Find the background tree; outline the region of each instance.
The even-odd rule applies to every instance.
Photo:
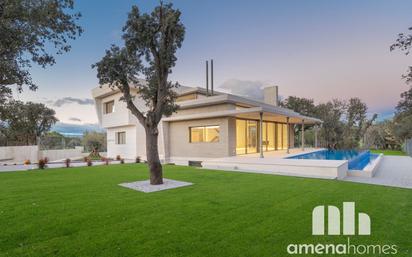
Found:
[[[378,117],[375,113],[370,120],[367,117],[367,105],[358,98],[351,98],[346,105],[346,123],[344,128],[343,137],[343,148],[354,148],[359,147],[359,145],[363,143],[363,136],[368,128],[372,125],[373,121]]]
[[[287,108],[304,115],[313,117],[315,116],[316,108],[315,104],[313,99],[299,98],[301,97],[292,96],[290,96],[284,100],[280,102],[280,106]],[[311,144],[314,140],[314,131],[312,131],[312,126],[307,126],[306,124],[306,130],[305,135],[306,143]],[[301,140],[301,127],[297,124],[294,128],[295,141],[298,142]]]
[[[27,145],[36,144],[36,139],[52,129],[51,128],[58,120],[55,116],[55,111],[47,107],[43,104],[30,102],[25,103],[20,101],[9,101],[4,107],[0,114],[0,119],[3,125],[2,128],[2,132],[8,140],[13,140],[19,143],[23,143]]]
[[[342,135],[343,135],[344,125],[342,116],[344,115],[345,111],[345,106],[344,102],[335,99],[326,103],[322,103],[316,106],[316,113],[314,116],[322,120],[323,122],[321,127],[319,131],[319,136],[320,144],[326,147],[330,145],[333,145],[341,143]]]
[[[0,0],[0,94],[4,94],[8,95],[12,92],[10,86],[17,85],[19,91],[21,91],[23,85],[27,85],[33,90],[37,87],[32,80],[30,74],[29,69],[33,63],[37,64],[43,67],[55,64],[55,56],[46,50],[50,45],[54,46],[57,50],[56,54],[61,54],[70,50],[70,45],[67,43],[69,39],[74,39],[82,33],[81,27],[75,23],[80,18],[80,13],[73,13],[69,12],[73,9],[73,0],[45,0],[41,1],[23,0]]]
[[[401,99],[396,107],[396,111],[394,119],[394,133],[400,140],[404,140],[412,138],[412,85],[408,91],[403,92],[401,95]],[[398,49],[402,51],[407,55],[409,54],[412,46],[412,34],[408,34],[400,33],[395,43],[390,46],[391,51]],[[406,81],[407,85],[412,82],[412,66],[409,66],[406,74],[402,76]],[[412,26],[407,30],[412,31]]]
[[[289,96],[289,97],[282,101],[281,101],[280,105],[285,108],[287,108],[304,115],[309,116],[314,116],[316,112],[316,107],[313,99],[300,98],[300,97],[293,96]]]
[[[146,137],[146,148],[147,160],[150,171],[150,184],[163,184],[162,168],[158,152],[158,124],[163,116],[169,116],[179,108],[175,103],[176,93],[172,90],[179,85],[169,82],[168,77],[177,60],[175,53],[181,46],[184,39],[185,28],[180,19],[181,14],[179,10],[173,8],[172,4],[161,4],[149,14],[141,14],[137,6],[133,6],[123,31],[123,38],[125,42],[125,47],[112,46],[101,60],[92,66],[97,68],[97,76],[101,85],[106,84],[113,88],[118,88],[123,94],[122,100],[126,102],[127,107],[145,129]],[[142,98],[146,104],[147,110],[139,109],[133,100],[136,96]],[[144,75],[147,83],[138,83],[137,75]],[[131,88],[137,88],[137,93],[131,93]]]
[[[403,141],[407,139],[412,138],[412,86],[408,91],[401,93],[401,99],[396,107],[396,111],[394,119],[394,133],[399,139]]]
[[[371,125],[366,131],[364,137],[365,141],[364,142],[366,148],[379,149],[387,149],[400,150],[401,143],[398,139],[394,133],[394,124],[391,119],[381,122]]]
[[[86,151],[91,152],[96,149],[98,151],[104,151],[108,148],[107,147],[106,133],[98,132],[92,132],[86,131],[83,135],[82,140],[82,144],[85,148]]]

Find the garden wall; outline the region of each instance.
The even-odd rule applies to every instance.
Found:
[[[404,149],[407,154],[412,157],[412,139],[409,139],[405,141],[405,149]]]
[[[32,162],[37,162],[41,158],[47,157],[50,161],[54,161],[68,158],[81,157],[84,149],[83,147],[77,147],[74,149],[47,150],[39,150],[39,147],[36,145],[29,146],[10,146],[0,147],[0,162],[7,163],[22,163],[26,160],[30,160]]]

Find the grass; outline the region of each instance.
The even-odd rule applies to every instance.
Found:
[[[393,156],[407,156],[407,154],[402,151],[396,150],[371,150],[371,153],[381,154],[382,152],[384,155]]]
[[[311,212],[316,205],[335,205],[341,208],[343,201],[356,201],[356,211],[369,213],[372,223],[372,236],[351,236],[351,244],[397,244],[399,252],[398,256],[411,256],[412,250],[412,190],[361,184],[332,180],[307,179],[281,176],[202,170],[189,167],[165,166],[165,177],[194,183],[193,186],[147,194],[120,187],[118,183],[147,179],[147,167],[143,164],[126,164],[24,172],[0,173],[0,256],[97,256],[101,257],[132,256],[286,256],[286,245],[293,243],[346,243],[347,236],[311,236]]]

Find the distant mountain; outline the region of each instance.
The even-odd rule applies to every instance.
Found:
[[[82,136],[84,132],[89,131],[93,131],[104,132],[105,130],[97,124],[74,124],[58,122],[52,127],[51,131],[55,131],[62,134],[66,136],[71,136],[75,137]]]

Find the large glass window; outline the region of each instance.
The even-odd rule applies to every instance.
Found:
[[[257,125],[257,121],[248,120],[247,123],[247,153],[256,153],[257,151],[257,144],[258,138],[257,140],[258,133],[258,129],[257,131],[258,126]]]
[[[219,142],[220,127],[218,126],[200,126],[198,127],[191,127],[190,130],[190,141],[191,143],[204,142]]]
[[[240,119],[236,120],[236,153],[239,154],[256,153],[258,148],[258,123],[257,121],[249,120],[238,120]]]
[[[272,151],[275,150],[275,123],[269,122],[267,125],[267,149],[268,151]]]
[[[257,153],[259,148],[259,121],[253,120],[248,120],[236,119],[236,154],[240,154]],[[288,137],[288,133],[289,133],[287,124],[278,123],[267,121],[262,122],[262,145],[263,151],[267,151],[282,150],[287,148]]]
[[[246,120],[241,120],[237,119],[236,122],[236,154],[246,154]]]
[[[112,113],[114,110],[114,101],[110,101],[105,103],[104,104],[104,112],[105,114]]]
[[[271,151],[275,150],[275,123],[271,122],[263,122],[262,133],[262,139],[263,151]]]
[[[283,128],[283,137],[282,135],[283,143],[283,148],[281,149],[287,149],[288,143],[288,128],[287,124],[282,124]]]
[[[276,149],[279,150],[283,149],[283,138],[282,140],[283,134],[283,128],[282,124],[277,123],[276,126]]]

